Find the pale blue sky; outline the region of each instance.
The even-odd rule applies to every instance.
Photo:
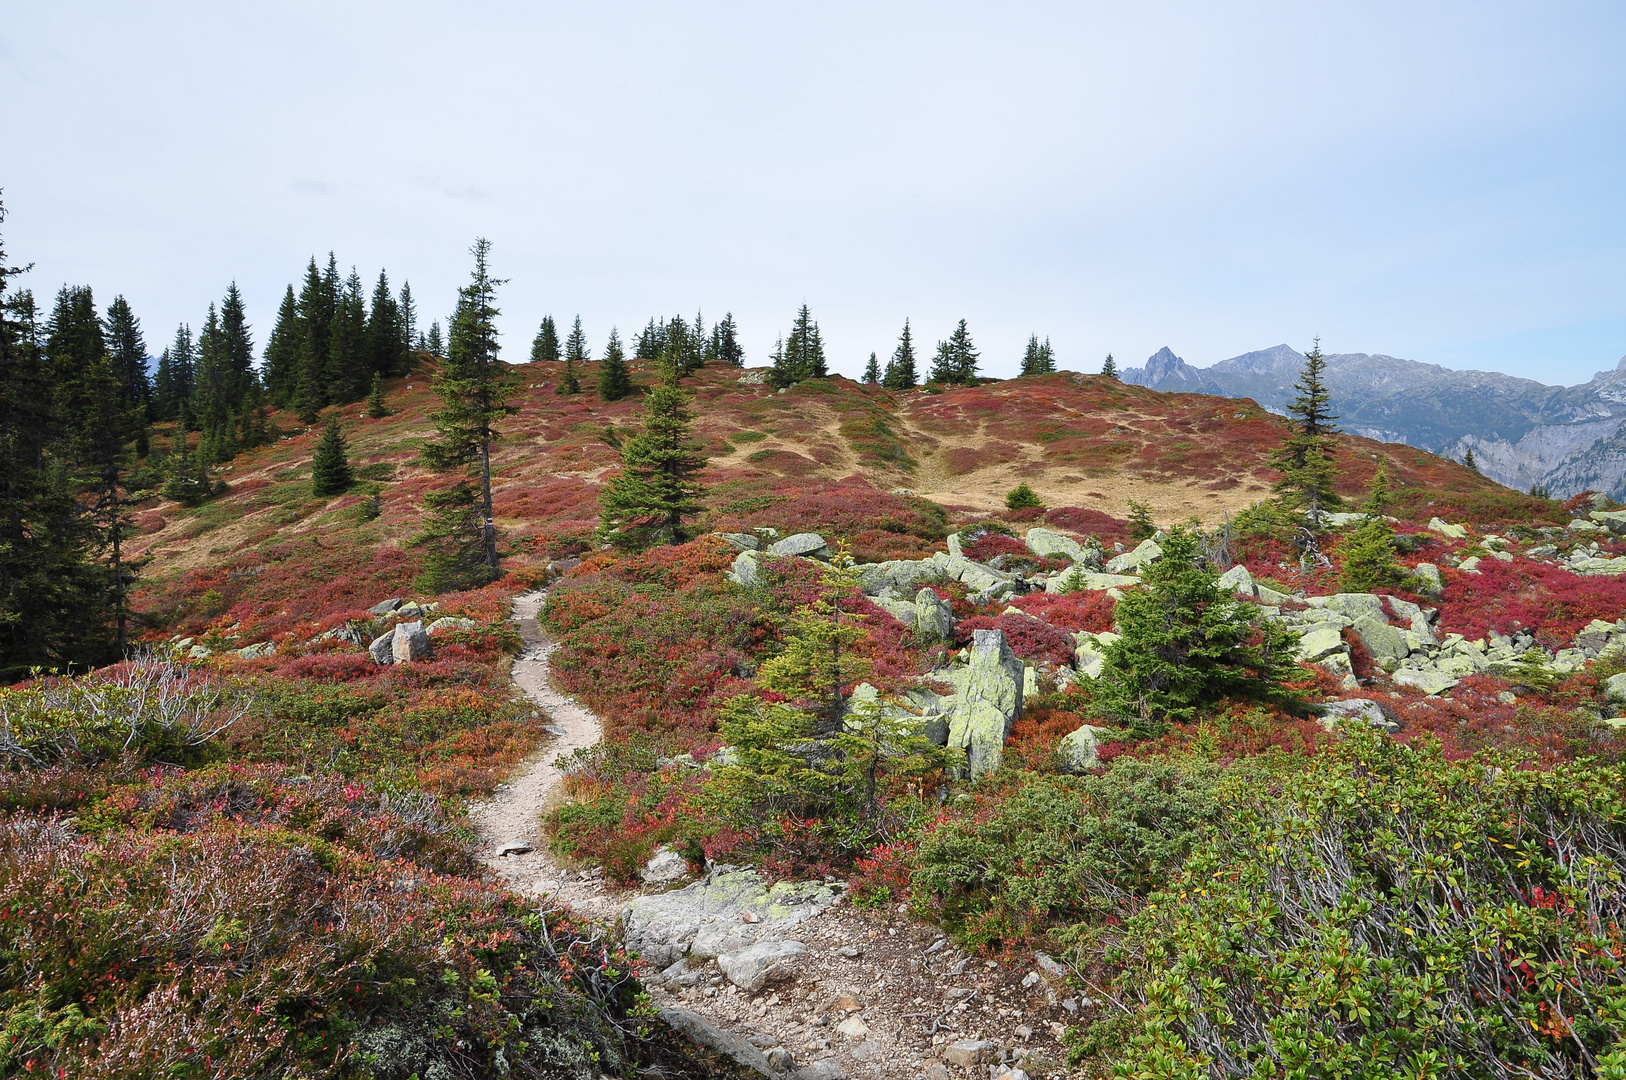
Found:
[[[1063,367],[1096,371],[1106,351],[1135,364],[1164,344],[1198,365],[1284,341],[1499,370],[1552,382],[1580,382],[1626,353],[1626,6],[1608,3],[632,4],[77,3],[0,0],[0,172],[11,261],[37,263],[25,282],[47,297],[66,280],[130,298],[156,353],[182,318],[195,324],[235,278],[262,345],[285,284],[330,249],[371,284],[381,266],[411,282],[426,317],[451,309],[475,234],[493,240],[507,359],[523,360],[541,315],[582,316],[597,353],[613,322],[627,335],[655,314],[733,311],[756,364],[805,299],[822,326],[835,367],[855,375],[872,348],[886,358],[906,315],[928,347],[965,317],[991,374],[1012,374],[1028,332],[1051,336]]]

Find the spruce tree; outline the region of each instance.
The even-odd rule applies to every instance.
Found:
[[[366,323],[364,349],[371,374],[386,377],[394,377],[406,374],[409,367],[408,339],[403,328],[401,310],[390,289],[386,272],[381,269],[372,297]]]
[[[799,311],[789,336],[775,359],[774,367],[769,374],[769,382],[778,389],[806,379],[828,378],[828,369],[818,325],[811,318],[808,306],[804,303]]]
[[[123,403],[127,406],[139,408],[144,421],[150,408],[152,389],[147,370],[147,352],[139,322],[125,298],[121,294],[109,305],[105,325],[105,335],[114,372],[120,386]]]
[[[382,418],[391,414],[385,404],[383,396],[383,383],[381,374],[374,373],[367,400],[367,415],[372,418]]]
[[[1115,381],[1119,379],[1118,369],[1113,356],[1110,352],[1106,357],[1100,374]]]
[[[877,355],[873,350],[866,364],[863,375],[862,381],[867,384],[874,385],[879,383],[881,379],[881,373]]]
[[[1292,426],[1283,444],[1272,456],[1271,465],[1283,475],[1274,487],[1281,507],[1296,518],[1308,517],[1312,529],[1320,529],[1323,512],[1342,504],[1333,487],[1334,465],[1333,422],[1338,418],[1330,412],[1330,397],[1324,382],[1325,360],[1316,338],[1295,388],[1299,396],[1286,408]]]
[[[1030,509],[1044,509],[1044,503],[1025,481],[1021,481],[1018,486],[1006,494],[1006,505],[1008,510],[1015,511]]]
[[[105,661],[110,639],[104,573],[92,561],[93,532],[76,494],[50,465],[49,442],[58,425],[52,382],[43,350],[33,296],[29,290],[10,291],[11,279],[29,268],[10,266],[0,236],[0,683],[26,679],[32,666],[53,667]],[[0,224],[6,212],[0,204]]]
[[[962,318],[947,342],[940,342],[932,373],[932,381],[946,384],[969,385],[975,383],[977,377],[979,353],[974,346],[967,329],[966,321]]]
[[[1462,464],[1469,470],[1477,474],[1479,471],[1472,447],[1469,447],[1466,452]]]
[[[191,398],[195,372],[195,349],[189,325],[183,323],[178,327],[173,343],[163,354],[154,387],[153,410],[155,419],[176,420],[180,418],[185,406]]]
[[[247,322],[245,305],[236,284],[232,281],[221,306],[221,330],[227,369],[230,376],[229,395],[234,407],[240,401],[254,377],[254,360],[251,330]]]
[[[745,360],[745,355],[738,341],[738,331],[731,312],[725,314],[725,318],[714,326],[712,337],[713,346],[711,351],[718,362],[736,368],[743,368]]]
[[[660,381],[645,396],[643,429],[622,447],[622,472],[601,488],[600,503],[601,523],[596,535],[601,542],[637,551],[658,544],[680,543],[688,537],[683,522],[699,512],[702,489],[696,479],[706,464],[690,434],[689,396],[680,386],[678,365],[669,361],[662,364]]]
[[[330,338],[339,300],[339,285],[335,258],[331,252],[326,274],[319,269],[313,256],[310,261],[298,301],[299,325],[303,332],[298,345],[298,383],[292,397],[292,403],[302,421],[313,424],[320,409],[332,401],[329,373],[331,348]]]
[[[659,323],[653,317],[636,339],[633,359],[647,363],[653,363],[660,358],[665,348],[666,340],[666,328],[664,323]]]
[[[1036,334],[1031,334],[1021,364],[1020,373],[1023,377],[1048,373],[1053,370],[1053,365],[1046,366],[1045,346],[1040,343]]]
[[[369,385],[371,372],[367,352],[367,315],[362,282],[354,268],[345,282],[337,307],[330,336],[329,403],[347,403],[362,400]]]
[[[530,362],[557,362],[561,355],[561,348],[555,322],[551,314],[542,319],[538,333],[533,340],[530,356]]]
[[[906,319],[898,344],[891,359],[888,363],[882,381],[884,387],[895,391],[913,389],[919,381],[916,365],[916,358],[909,321]]]
[[[399,327],[401,332],[402,354],[406,368],[399,374],[408,374],[412,359],[411,354],[414,349],[421,347],[422,337],[417,327],[417,311],[410,287],[410,282],[403,282],[398,303]]]
[[[576,315],[572,330],[567,339],[564,353],[565,361],[565,370],[556,392],[562,395],[573,395],[581,392],[578,370],[590,360],[590,351],[587,346],[586,339],[581,323],[581,317]]]
[[[355,481],[347,456],[347,447],[337,418],[329,420],[312,460],[312,494],[322,497],[336,495],[346,491]]]
[[[706,361],[706,353],[708,342],[701,313],[697,310],[696,317],[689,329],[683,352],[683,374],[687,376],[703,367]]]
[[[1395,534],[1382,514],[1369,514],[1340,545],[1341,567],[1340,590],[1346,592],[1370,592],[1381,587],[1392,587],[1403,583],[1407,572],[1396,560]]]
[[[429,547],[421,582],[433,591],[493,580],[499,573],[496,532],[491,491],[491,445],[500,436],[495,424],[518,409],[506,403],[514,389],[514,380],[498,359],[496,288],[505,282],[491,276],[488,264],[491,242],[479,237],[470,250],[476,262],[469,283],[461,288],[447,355],[432,383],[444,406],[431,416],[440,438],[424,447],[421,457],[430,468],[461,474],[455,484],[424,498],[432,516],[414,543]]]
[[[1197,536],[1177,526],[1164,537],[1162,557],[1145,567],[1142,587],[1126,591],[1115,610],[1120,637],[1107,648],[1102,672],[1092,689],[1094,703],[1110,715],[1117,715],[1140,734],[1154,734],[1167,722],[1197,720],[1202,709],[1221,706],[1228,699],[1292,705],[1299,699],[1284,685],[1297,669],[1291,652],[1298,636],[1235,599],[1199,559]]]
[[[293,288],[290,284],[286,289],[277,317],[263,353],[263,377],[272,402],[280,408],[286,408],[295,398],[299,384],[299,354],[304,335],[299,306]]]
[[[227,347],[227,340],[215,305],[211,303],[204,325],[198,336],[196,368],[189,410],[202,430],[215,430],[222,426],[238,402],[240,394]]]
[[[444,355],[444,342],[440,324],[438,320],[432,322],[425,340],[425,349],[432,357],[439,358]]]
[[[621,341],[616,328],[612,328],[598,372],[598,392],[602,400],[609,402],[620,400],[628,396],[633,390]]]

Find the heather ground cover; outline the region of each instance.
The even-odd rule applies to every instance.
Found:
[[[820,596],[819,571],[804,561],[771,562],[759,588],[725,581],[736,551],[714,536],[634,556],[593,550],[597,489],[638,406],[554,395],[552,364],[522,368],[521,410],[499,448],[495,494],[507,575],[483,589],[424,597],[411,536],[434,479],[415,464],[429,400],[420,377],[390,384],[391,417],[347,420],[359,485],[334,500],[309,496],[313,430],[239,457],[218,500],[189,511],[168,503],[140,507],[150,564],[138,601],[151,647],[187,638],[213,652],[185,669],[253,699],[254,707],[208,743],[37,761],[4,774],[7,950],[42,958],[4,989],[7,1064],[109,1076],[149,1058],[178,1074],[407,1075],[433,1058],[462,1073],[582,1050],[644,1063],[670,1051],[644,1041],[628,960],[569,919],[543,919],[475,873],[461,812],[536,744],[542,721],[510,694],[505,666],[518,641],[504,620],[511,596],[556,578],[543,619],[561,645],[552,662],[559,684],[605,717],[607,742],[583,756],[552,826],[556,849],[629,879],[660,843],[692,859],[754,860],[775,873],[849,873],[858,898],[939,922],[965,947],[1012,960],[1041,948],[1064,958],[1093,1001],[1071,1036],[1081,1060],[1104,1072],[1115,1048],[1134,1045],[1133,1075],[1188,1075],[1203,1047],[1180,1010],[1243,1007],[1176,986],[1176,974],[1222,945],[1237,968],[1344,963],[1334,935],[1292,941],[1285,959],[1202,938],[1197,874],[1219,872],[1235,911],[1286,901],[1248,886],[1269,864],[1259,838],[1300,827],[1288,808],[1383,769],[1402,808],[1336,841],[1365,858],[1384,829],[1451,830],[1489,844],[1496,813],[1546,813],[1612,778],[1622,739],[1592,721],[1621,662],[1606,658],[1537,685],[1489,672],[1466,677],[1444,698],[1388,683],[1357,648],[1356,672],[1379,680],[1349,692],[1321,669],[1302,667],[1292,686],[1307,696],[1369,696],[1400,722],[1400,732],[1362,760],[1347,739],[1286,704],[1214,700],[1191,722],[1138,731],[1107,716],[1085,680],[1057,688],[1078,631],[1111,631],[1118,617],[1109,592],[1034,593],[978,606],[958,581],[936,586],[958,622],[951,641],[920,641],[882,607],[850,590],[841,600],[864,630],[851,652],[883,695],[902,693],[981,628],[997,628],[1040,676],[997,771],[972,786],[871,736],[873,810],[860,780],[818,806],[865,806],[863,828],[789,813],[759,829],[720,824],[709,782],[733,701],[792,702],[760,676],[787,648],[795,612]],[[832,378],[778,393],[706,369],[694,378],[701,436],[713,458],[700,531],[817,531],[861,561],[924,558],[961,528],[969,555],[1027,571],[1057,568],[1016,539],[1032,523],[1100,542],[1108,555],[1134,542],[1113,478],[1158,486],[1217,482],[1239,508],[1261,497],[1281,422],[1248,403],[1162,394],[1070,374],[903,395]],[[1566,645],[1592,619],[1626,614],[1618,579],[1580,576],[1558,563],[1580,544],[1607,558],[1621,549],[1609,535],[1547,535],[1583,509],[1501,492],[1462,467],[1399,447],[1339,440],[1340,491],[1357,501],[1381,460],[1390,468],[1403,566],[1440,565],[1445,589],[1437,599],[1396,584],[1394,596],[1440,608],[1440,634],[1527,630],[1546,646]],[[1605,956],[1621,921],[1605,886],[1566,892],[1545,863],[1499,911],[1600,949],[1585,972],[1545,953],[1529,977],[1579,980],[1598,1001],[1612,1001],[1620,978]],[[366,608],[390,596],[429,601],[476,626],[437,634],[432,659],[382,668],[334,630],[370,637],[392,624]],[[1292,591],[1334,592],[1347,550],[1334,532],[1307,563],[1289,536],[1236,536],[1231,554],[1258,577]],[[1554,1053],[1568,1037],[1598,1062],[1619,1021],[1520,984],[1507,1008],[1537,1025]],[[1482,791],[1495,813],[1447,822],[1428,784],[1395,762],[1399,746],[1448,772],[1451,791]],[[1052,510],[1003,511],[1010,468],[1069,481]],[[1000,502],[956,510],[914,493],[949,475],[997,487]],[[1095,768],[1069,776],[1055,749],[1084,723],[1101,727]],[[1552,779],[1554,802],[1483,785],[1489,767]],[[1584,826],[1602,838],[1581,857],[1607,859],[1620,815],[1603,799]],[[1387,939],[1360,939],[1362,964],[1428,966]],[[1303,989],[1293,1032],[1325,1041],[1331,1020]],[[1449,940],[1445,1001],[1475,940]],[[1358,990],[1387,1003],[1421,985],[1411,976]],[[240,1044],[174,1036],[240,1025]],[[1427,529],[1435,515],[1473,527],[1460,541]],[[1516,559],[1503,563],[1483,538],[1509,537]],[[1114,1001],[1158,1019],[1127,1026]],[[263,642],[276,652],[246,660],[231,651]],[[1147,952],[1153,925],[1170,938],[1164,954]],[[1359,872],[1380,883],[1394,868],[1373,861]],[[1582,928],[1561,905],[1601,914]],[[1153,508],[1158,526],[1185,516]],[[1284,993],[1262,980],[1248,994]]]

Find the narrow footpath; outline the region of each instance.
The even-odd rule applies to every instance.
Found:
[[[740,990],[709,965],[684,978],[663,979],[653,972],[646,982],[655,1004],[693,1013],[763,1063],[762,1076],[793,1080],[946,1080],[1066,1076],[1058,1036],[1078,1003],[1042,973],[967,956],[896,908],[866,911],[842,902],[806,923],[795,935],[808,946],[793,980],[752,993]],[[515,890],[596,920],[614,924],[626,902],[640,893],[605,884],[598,869],[574,872],[549,856],[540,817],[564,796],[558,758],[598,743],[603,725],[592,711],[553,688],[548,660],[555,647],[537,624],[545,591],[516,596],[512,616],[527,646],[512,668],[514,682],[547,718],[550,737],[488,801],[469,809],[484,842],[484,863]],[[1007,1072],[1002,1062],[1020,1060],[1026,1071]]]

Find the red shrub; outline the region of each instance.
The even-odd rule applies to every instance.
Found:
[[[962,647],[970,643],[973,629],[1001,629],[1014,653],[1023,660],[1061,666],[1070,662],[1074,654],[1075,642],[1070,634],[1036,618],[1023,614],[1003,614],[997,617],[975,616],[962,620],[955,628],[955,643]]]
[[[1078,534],[1096,536],[1109,548],[1115,543],[1128,543],[1129,537],[1127,522],[1095,509],[1075,507],[1063,507],[1050,510],[1045,516],[1046,525]]]
[[[1112,630],[1114,623],[1115,600],[1104,591],[1081,591],[1067,594],[1032,593],[1013,600],[1013,605],[1033,616],[1061,629],[1072,632],[1087,631],[1098,633]]]
[[[1508,563],[1486,558],[1479,565],[1479,575],[1445,571],[1446,585],[1441,603],[1440,631],[1460,633],[1470,639],[1482,638],[1491,630],[1506,634],[1525,628],[1547,647],[1566,647],[1577,631],[1596,617],[1612,621],[1626,611],[1626,580],[1612,577],[1582,577],[1555,565],[1520,559]]]
[[[963,549],[965,555],[972,560],[985,563],[1002,554],[1016,556],[1022,558],[1034,558],[1033,554],[1023,542],[1005,534],[994,532],[987,532]]]

